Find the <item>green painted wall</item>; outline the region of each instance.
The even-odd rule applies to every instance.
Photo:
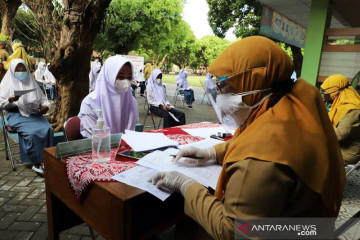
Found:
[[[311,7],[310,16],[307,31],[303,62],[301,76],[303,78],[311,84],[315,85],[317,80],[320,64],[324,34],[325,30],[330,24],[331,17],[330,4],[330,0],[312,0]]]

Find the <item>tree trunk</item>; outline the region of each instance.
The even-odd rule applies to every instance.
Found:
[[[18,9],[22,2],[19,0],[11,0],[5,1],[7,0],[1,0],[0,3],[1,24],[1,34],[8,35],[11,42],[13,34],[15,28],[14,25],[14,21],[16,13]]]
[[[159,64],[159,68],[161,68],[164,64],[165,61],[168,54],[165,54]]]
[[[55,122],[57,125],[54,130],[55,132],[61,130],[64,122],[69,118],[78,114],[82,100],[88,94],[89,86],[88,76],[90,69],[90,60],[92,49],[92,45],[96,35],[99,32],[101,23],[104,17],[105,12],[111,0],[94,1],[92,0],[64,0],[64,15],[60,41],[58,49],[52,62],[51,70],[57,78],[57,94],[56,109],[50,118],[50,122]]]
[[[296,73],[297,78],[299,78],[301,75],[302,64],[303,60],[303,56],[301,52],[301,48],[290,45],[291,50],[292,52],[294,65],[294,69]]]

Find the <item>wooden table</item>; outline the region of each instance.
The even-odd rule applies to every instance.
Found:
[[[184,200],[180,194],[173,194],[164,202],[144,191],[118,182],[106,182],[93,184],[87,191],[81,200],[76,199],[71,189],[65,172],[64,162],[60,159],[55,159],[55,147],[44,149],[46,194],[49,239],[59,239],[59,233],[62,231],[77,225],[84,221],[90,226],[107,239],[145,239],[167,228],[180,220],[184,217],[183,208]]]

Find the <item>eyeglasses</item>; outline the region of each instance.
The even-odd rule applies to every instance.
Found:
[[[321,88],[321,93],[324,95],[329,95],[338,91],[342,89],[338,87],[328,87],[330,88],[322,89]],[[331,88],[338,88],[336,90],[329,92],[325,91]]]
[[[227,80],[235,76],[246,72],[251,71],[255,69],[266,68],[264,69],[268,68],[264,66],[265,67],[256,67],[250,68],[243,70],[241,70],[237,72],[233,73],[229,75],[226,75],[218,77],[218,81],[221,81],[219,82],[226,80]]]
[[[223,81],[224,82],[216,81],[216,90],[221,93],[223,94],[224,93],[228,93],[228,91],[231,87],[227,82]]]
[[[322,95],[323,101],[326,102],[330,102],[336,98],[340,92],[340,91],[344,89],[345,88],[341,88],[334,86],[336,87],[330,87],[325,89],[321,89],[320,91]],[[332,88],[336,88],[336,89],[330,92],[325,91]],[[336,94],[331,99],[331,94],[337,92],[339,93]]]
[[[251,68],[243,70],[233,73],[229,75],[226,75],[218,77],[216,80],[217,91],[218,91],[221,93],[226,93],[230,91],[231,89],[231,87],[226,81],[230,79],[235,76],[239,75],[243,73],[251,71],[255,69],[259,69],[262,68],[266,69],[266,67],[253,67],[255,68]]]

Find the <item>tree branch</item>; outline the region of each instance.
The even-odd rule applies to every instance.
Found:
[[[22,35],[29,40],[35,42],[39,44],[41,44],[41,42],[37,41],[39,40],[33,39],[29,37],[25,34],[16,26],[15,25],[16,30]]]

